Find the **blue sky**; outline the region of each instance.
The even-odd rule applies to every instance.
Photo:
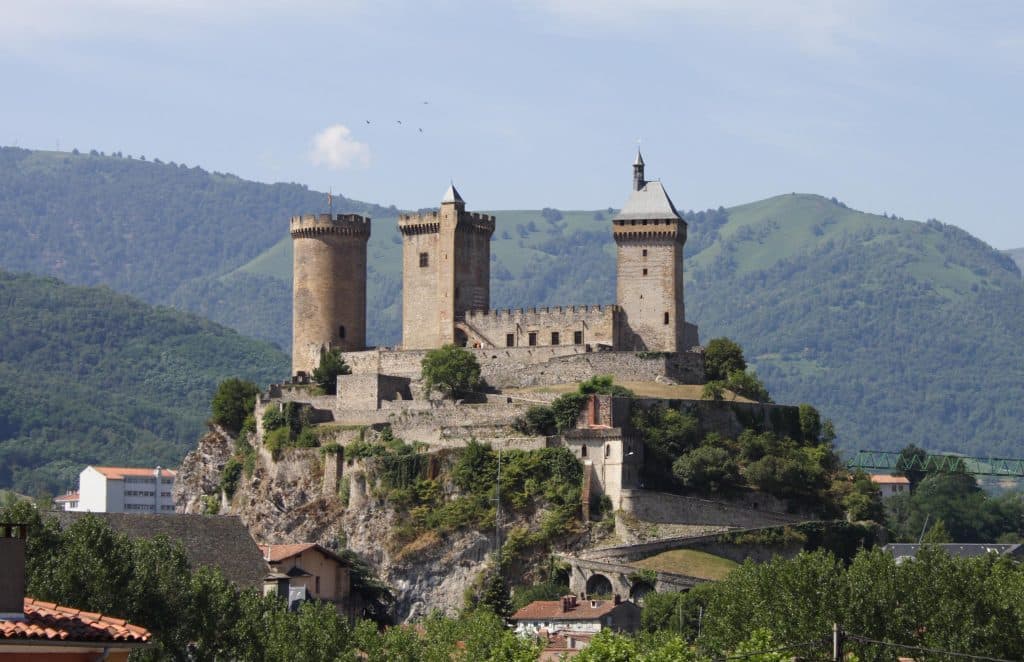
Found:
[[[0,3],[0,144],[46,149],[118,151],[186,163],[262,181],[297,181],[359,199],[406,208],[435,206],[452,178],[472,209],[595,208],[621,205],[628,193],[633,152],[641,139],[649,178],[661,178],[681,209],[727,206],[794,191],[836,196],[854,208],[924,220],[932,217],[961,226],[998,248],[1024,247],[1024,223],[1019,222],[1024,140],[1024,3],[764,0],[523,0],[515,3],[301,0],[285,3],[253,0],[6,0]]]

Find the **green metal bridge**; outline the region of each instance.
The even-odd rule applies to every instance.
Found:
[[[898,452],[860,450],[846,463],[849,469],[897,471],[915,471],[1013,477],[1024,477],[1024,459],[988,458],[980,458],[943,454],[929,454],[924,457],[916,456],[904,457]]]

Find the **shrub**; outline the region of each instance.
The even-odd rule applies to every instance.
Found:
[[[755,373],[737,370],[729,373],[728,377],[725,382],[725,387],[737,394],[750,399],[760,402],[770,402],[770,397],[767,389]]]
[[[727,378],[730,373],[737,371],[745,371],[747,366],[742,349],[737,343],[726,337],[721,337],[710,340],[705,348],[704,358],[705,370],[705,377],[708,381],[723,380]]]
[[[285,415],[281,409],[275,406],[271,406],[266,409],[262,418],[263,427],[265,432],[270,432],[283,427],[286,425]]]
[[[232,457],[226,462],[222,471],[220,483],[220,488],[229,500],[233,497],[237,490],[239,480],[242,474],[243,468],[243,463],[236,457]]]
[[[240,431],[247,416],[253,412],[255,402],[259,389],[254,383],[237,378],[231,378],[221,381],[211,402],[212,421],[235,433]]]
[[[578,387],[578,392],[582,394],[600,394],[624,397],[635,397],[635,393],[629,389],[613,383],[613,377],[610,375],[600,375],[591,378],[580,383]]]
[[[311,378],[326,395],[335,395],[337,391],[337,377],[341,375],[350,374],[351,370],[344,360],[340,349],[325,350],[321,348],[319,365],[313,370]]]
[[[741,480],[738,466],[728,449],[706,445],[684,454],[672,464],[674,475],[685,487],[703,491],[717,491],[737,485]]]
[[[569,393],[558,397],[551,404],[557,430],[561,433],[567,430],[575,428],[579,415],[581,409],[586,401],[586,396],[579,393]]]
[[[555,414],[552,407],[543,405],[530,406],[521,421],[517,421],[517,428],[523,432],[529,434],[553,434],[557,429]]]
[[[286,428],[279,428],[272,431],[264,436],[264,445],[270,453],[275,461],[279,459],[282,451],[289,445],[289,430]]]
[[[722,400],[724,395],[725,382],[720,380],[714,380],[706,383],[703,388],[701,395],[702,399],[718,400]]]

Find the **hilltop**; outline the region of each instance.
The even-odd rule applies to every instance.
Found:
[[[51,278],[0,272],[0,484],[31,495],[43,490],[53,492],[75,485],[82,465],[93,463],[176,466],[204,428],[213,391],[220,379],[237,374],[264,384],[288,373],[288,358],[270,346],[196,316],[149,305],[105,288],[72,287]]]
[[[813,402],[835,420],[843,448],[899,448],[911,442],[936,450],[1012,456],[1024,453],[1017,422],[1024,389],[1024,363],[1018,330],[1024,326],[1024,282],[1012,259],[954,226],[867,214],[819,195],[788,194],[736,207],[687,213],[687,317],[700,325],[703,340],[726,334],[741,343],[778,402]],[[77,283],[103,282],[151,301],[189,310],[284,348],[290,345],[291,249],[286,220],[294,213],[324,211],[326,196],[294,184],[258,184],[199,169],[108,157],[7,149],[0,150],[0,225],[9,241],[0,250],[0,266],[58,275]],[[613,209],[574,211],[548,209],[498,211],[492,262],[492,305],[503,308],[614,301],[614,248],[608,226]],[[369,342],[393,345],[400,337],[400,237],[396,228],[397,209],[337,198],[334,210],[367,214],[374,218],[369,248]],[[62,241],[56,254],[41,239],[74,234],[85,242]],[[622,202],[628,191],[625,179],[623,189],[611,202]],[[671,194],[671,173],[662,173]],[[38,238],[31,229],[47,228]]]

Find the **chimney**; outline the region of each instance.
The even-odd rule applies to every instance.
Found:
[[[24,603],[26,583],[25,570],[25,553],[27,525],[0,523],[0,620],[24,620]]]

